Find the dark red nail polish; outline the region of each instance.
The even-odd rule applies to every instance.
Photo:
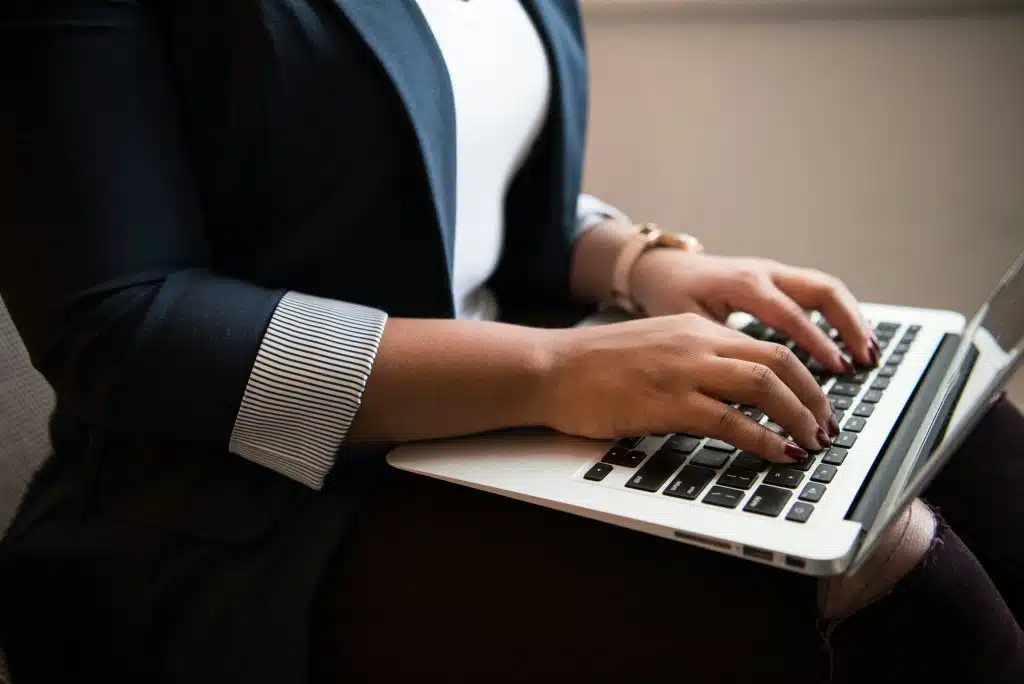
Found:
[[[869,351],[869,355],[870,361],[872,366],[877,366],[879,361],[880,356],[878,348],[872,347]]]
[[[806,458],[808,455],[806,451],[793,442],[787,441],[784,446],[784,452],[787,457],[794,461],[800,461]]]
[[[816,438],[819,444],[820,449],[822,450],[831,446],[831,438],[823,429],[819,427],[816,434]]]
[[[835,415],[836,414],[832,414],[829,419],[829,432],[831,437],[837,436],[841,431]]]
[[[851,360],[844,354],[840,352],[839,356],[839,360],[844,370],[847,375],[851,375],[856,372],[855,368]]]

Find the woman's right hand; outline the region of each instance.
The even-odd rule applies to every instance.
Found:
[[[831,405],[814,378],[789,349],[781,345],[759,341],[695,314],[682,314],[586,328],[552,331],[552,363],[542,401],[548,426],[568,434],[604,439],[638,435],[684,433],[716,438],[776,462],[793,462],[827,447],[839,430]],[[757,407],[792,435],[792,442],[743,415],[732,403]]]

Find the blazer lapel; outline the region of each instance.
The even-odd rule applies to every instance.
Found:
[[[450,276],[453,267],[456,202],[456,128],[453,91],[443,56],[425,19],[413,0],[334,0],[380,61],[405,105],[417,138],[430,187],[437,219],[441,231]],[[579,16],[572,3],[561,0],[522,0],[544,42],[553,71],[553,89],[548,124],[558,166],[552,191],[555,195],[558,221],[565,230],[572,232],[581,171],[586,122],[587,94],[586,60],[580,39]]]
[[[453,91],[443,56],[425,19],[413,0],[334,0],[380,61],[405,105],[418,141],[433,200],[436,216],[441,232],[450,276],[453,268],[456,201],[456,132]]]
[[[556,218],[570,240],[575,236],[577,199],[579,195],[586,132],[589,82],[586,56],[583,50],[582,31],[577,3],[573,0],[522,0],[544,42],[551,65],[553,79],[551,105],[547,124],[551,129],[551,141],[556,147],[554,156],[557,166],[551,190],[554,194],[553,208],[558,212]]]

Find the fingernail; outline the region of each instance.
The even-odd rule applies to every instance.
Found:
[[[819,444],[820,449],[823,450],[831,445],[831,438],[823,429],[819,427],[817,431],[816,438]]]
[[[880,356],[879,350],[875,347],[871,347],[869,350],[869,355],[870,361],[872,366],[877,366]]]
[[[807,457],[807,452],[796,444],[790,441],[786,441],[784,447],[784,452],[787,457],[794,461],[801,461]]]
[[[836,437],[840,432],[840,428],[834,413],[829,417],[829,421],[828,425],[830,437]]]
[[[843,368],[846,374],[851,375],[855,373],[856,371],[851,359],[841,352],[839,355],[839,361]]]

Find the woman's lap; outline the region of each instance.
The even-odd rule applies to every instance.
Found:
[[[914,595],[886,597],[868,610],[862,623],[871,624],[870,637],[859,636],[858,615],[839,627],[830,643],[822,636],[813,579],[543,508],[437,481],[397,472],[367,509],[339,557],[317,602],[314,655],[321,681],[364,681],[436,673],[447,681],[482,679],[498,682],[544,680],[556,672],[591,681],[680,681],[692,675],[729,681],[747,679],[774,681],[795,676],[807,682],[828,681],[832,646],[845,670],[834,673],[838,682],[861,665],[846,666],[874,641],[901,644],[879,655],[893,663],[918,658],[935,666],[933,635],[886,634],[886,623],[898,624],[902,612],[921,610],[922,595],[940,603],[947,597],[932,594],[949,583],[938,564],[958,566],[957,581],[975,584],[979,611],[1007,612],[983,571],[950,531],[935,564],[926,563],[912,575]],[[938,482],[936,490],[948,520],[971,514],[959,512]],[[997,622],[970,626],[975,631],[1008,629]],[[996,430],[1019,415],[999,415]],[[999,648],[1012,648],[1013,634]],[[960,614],[973,613],[973,607],[960,607]]]
[[[726,680],[782,676],[795,668],[823,672],[828,660],[817,628],[814,580],[529,504],[403,473],[397,474],[346,547],[325,592],[315,633],[325,639],[317,650],[330,655],[325,671],[347,673],[347,681],[370,681],[383,675],[445,673],[444,680],[542,681],[553,672],[573,673],[582,681],[652,681],[667,675],[678,682],[693,673],[722,672]]]
[[[1019,621],[1024,623],[1024,416],[1008,401],[1003,400],[996,404],[969,437],[925,493],[924,499],[937,509],[983,564]]]

